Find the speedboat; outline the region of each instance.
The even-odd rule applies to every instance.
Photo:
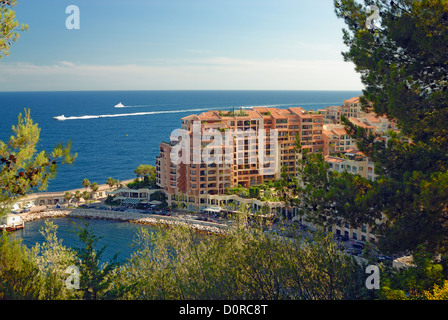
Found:
[[[66,117],[63,115],[59,115],[61,116],[57,116],[53,117],[55,120],[62,121],[66,120]]]

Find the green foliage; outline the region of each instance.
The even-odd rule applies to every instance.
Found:
[[[87,191],[82,192],[82,195],[81,195],[84,200],[87,201],[91,198],[91,194]]]
[[[146,176],[150,176],[155,175],[156,168],[154,166],[150,165],[146,165],[140,164],[134,171],[138,178]]]
[[[40,231],[45,240],[42,244],[37,243],[31,250],[35,261],[39,269],[40,274],[42,277],[42,286],[40,289],[40,299],[51,300],[60,300],[73,299],[77,297],[75,292],[67,289],[65,282],[67,275],[65,272],[68,267],[74,265],[76,261],[74,251],[62,245],[62,240],[57,238],[57,227],[52,221],[46,221],[44,226]]]
[[[86,226],[77,228],[77,233],[83,245],[73,250],[65,248],[56,236],[57,227],[48,222],[42,232],[46,240],[42,245],[36,245],[30,252],[17,241],[12,241],[5,233],[0,244],[0,296],[5,299],[133,299],[247,299],[251,300],[266,299],[290,299],[307,300],[330,299],[362,299],[371,297],[365,288],[365,266],[357,263],[353,258],[338,251],[330,236],[317,235],[306,240],[299,234],[291,238],[284,238],[264,232],[265,226],[262,219],[251,218],[252,227],[248,227],[249,212],[247,207],[241,207],[235,218],[236,224],[225,236],[199,234],[187,226],[179,225],[151,232],[147,229],[141,229],[134,240],[136,250],[127,261],[118,263],[115,255],[109,263],[99,265],[105,247],[97,249],[99,238]],[[66,278],[65,269],[72,265],[78,265],[81,274],[80,290],[69,290],[63,285]]]
[[[99,188],[99,187],[98,183],[94,182],[92,184],[91,182],[90,188],[92,191],[93,192],[97,192]]]
[[[260,196],[260,188],[258,187],[249,187],[249,197],[252,198],[259,198]]]
[[[446,271],[444,271],[441,263],[436,261],[432,258],[431,253],[426,251],[426,248],[420,246],[413,256],[413,266],[399,271],[391,269],[385,270],[382,274],[382,287],[380,291],[380,295],[382,298],[395,300],[416,299],[418,300],[425,299],[428,292],[435,287],[443,285],[446,278]]]
[[[39,274],[39,269],[30,251],[17,240],[12,240],[5,231],[4,231],[0,240],[0,299],[9,300],[19,300],[23,299],[30,300],[34,300],[39,298],[43,280]]]
[[[76,202],[79,202],[82,197],[82,193],[78,190],[76,191],[75,192],[74,197],[73,197]]]
[[[82,185],[83,187],[87,189],[90,185],[90,183],[89,179],[85,178],[84,180],[83,178]]]
[[[164,192],[160,191],[157,191],[152,194],[151,193],[150,199],[151,201],[155,200],[157,201],[161,201],[162,203],[161,207],[166,207],[168,205],[167,200],[167,198]]]
[[[446,123],[448,119],[448,66],[446,62],[448,57],[448,5],[447,1],[431,0],[416,1],[398,0],[393,3],[383,0],[373,2],[380,9],[381,27],[374,32],[369,32],[365,25],[367,15],[366,8],[372,1],[366,1],[364,5],[351,0],[334,0],[337,17],[344,18],[348,29],[344,31],[344,42],[350,49],[343,54],[345,60],[354,63],[364,85],[362,102],[366,110],[370,108],[368,101],[373,103],[373,112],[397,121],[402,133],[391,133],[387,143],[345,122],[349,131],[358,141],[358,147],[374,161],[377,172],[381,177],[370,194],[377,202],[375,207],[385,215],[386,221],[379,230],[382,236],[381,246],[391,252],[415,251],[422,244],[435,255],[448,252],[446,214],[448,200],[445,186],[448,173],[448,133]]]
[[[64,198],[66,201],[67,202],[68,202],[73,199],[74,195],[71,193],[67,191],[66,193],[65,191]]]
[[[113,179],[115,178],[109,177],[106,182],[107,185],[112,188],[113,186],[117,184],[117,180]]]
[[[4,56],[8,56],[10,52],[9,51],[12,44],[14,42],[18,39],[20,31],[25,31],[28,29],[28,25],[21,24],[17,21],[13,7],[17,4],[17,0],[10,0],[8,1],[0,1],[0,59]]]
[[[292,201],[298,206],[299,212],[305,220],[326,228],[343,221],[348,223],[353,227],[359,227],[365,224],[375,225],[377,219],[381,217],[376,198],[376,194],[373,187],[375,183],[359,176],[345,172],[341,173],[330,171],[328,165],[324,160],[322,156],[318,154],[307,154],[299,162],[300,172],[299,179],[303,182],[303,186],[298,188],[299,197]]]
[[[122,299],[197,299],[203,300],[214,299],[247,299],[251,300],[266,299],[357,299],[366,297],[363,269],[352,258],[337,251],[333,242],[329,237],[320,236],[305,242],[298,238],[284,240],[263,232],[263,228],[245,228],[244,209],[235,229],[224,237],[212,236],[204,237],[185,227],[177,227],[168,229],[163,232],[151,233],[145,230],[140,231],[136,240],[137,251],[128,262],[121,267],[114,281],[128,288],[123,294]]]
[[[72,164],[77,155],[71,154],[71,141],[65,146],[61,143],[55,146],[51,153],[44,151],[37,153],[36,146],[39,140],[40,134],[40,128],[32,120],[29,110],[25,110],[25,115],[19,114],[18,121],[18,125],[12,127],[13,134],[7,143],[0,140],[0,215],[5,213],[10,205],[21,197],[33,191],[42,190],[46,189],[50,180],[55,178],[58,166],[62,164]]]
[[[156,169],[154,166],[150,165],[139,165],[139,167],[138,168],[134,170],[134,172],[137,176],[137,180],[136,178],[133,182],[127,184],[127,187],[134,189],[145,188],[153,189],[158,188],[157,184],[156,183]],[[143,180],[140,180],[141,177],[143,177]]]
[[[84,227],[77,226],[77,234],[84,247],[74,249],[79,263],[79,268],[81,276],[80,281],[80,289],[82,293],[82,299],[88,300],[107,299],[111,287],[110,275],[114,269],[114,268],[118,266],[117,258],[118,254],[115,254],[109,262],[103,265],[100,265],[100,261],[106,247],[106,245],[99,249],[97,249],[98,242],[101,238],[94,235],[93,231],[89,227],[87,223]]]

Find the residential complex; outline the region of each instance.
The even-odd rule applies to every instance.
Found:
[[[315,153],[322,153],[324,148],[323,129],[323,116],[321,112],[316,113],[310,112],[298,107],[286,109],[255,107],[249,110],[243,110],[235,112],[210,111],[182,118],[181,128],[187,138],[193,141],[196,135],[200,137],[200,145],[195,148],[194,143],[185,143],[182,156],[184,161],[179,163],[172,161],[173,149],[178,146],[177,142],[161,142],[160,147],[160,154],[156,160],[156,173],[157,183],[169,196],[181,193],[188,198],[189,207],[197,209],[204,207],[207,202],[207,195],[224,195],[227,188],[238,186],[247,187],[279,179],[283,170],[292,174],[296,172],[297,158],[295,147],[295,143],[298,138],[303,148]],[[203,155],[225,155],[225,161],[207,164]],[[218,132],[222,133],[222,139],[220,143],[216,143],[216,139],[207,133]],[[265,161],[260,160],[262,154]],[[198,161],[200,154],[202,158]]]
[[[343,115],[352,123],[365,129],[369,132],[383,135],[387,130],[396,129],[395,124],[386,118],[362,111],[359,96],[345,101],[342,106],[332,106],[318,111],[307,111],[299,107],[293,107],[285,109],[260,107],[236,111],[209,111],[181,118],[181,129],[170,137],[170,141],[160,143],[160,154],[156,160],[156,183],[166,194],[170,205],[181,202],[187,210],[217,209],[245,203],[257,210],[266,205],[272,209],[276,209],[290,217],[294,217],[296,212],[295,208],[280,208],[281,203],[263,203],[255,199],[246,199],[225,193],[228,189],[240,186],[245,188],[280,179],[282,173],[295,174],[299,154],[297,150],[298,144],[309,152],[322,154],[332,170],[360,175],[370,180],[376,180],[374,165],[370,159],[356,149],[356,143],[346,131],[340,119]],[[335,226],[332,232],[370,241],[375,241],[375,236],[371,234],[369,226],[354,230],[347,226]]]

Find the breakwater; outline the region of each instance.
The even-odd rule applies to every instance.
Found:
[[[89,219],[109,220],[155,226],[162,226],[167,227],[179,225],[187,226],[198,232],[209,234],[224,234],[229,226],[221,224],[176,217],[171,217],[143,214],[131,212],[123,212],[103,210],[85,209],[76,208],[74,209],[58,209],[32,213],[27,213],[19,214],[25,223],[34,220],[61,217],[69,217]]]

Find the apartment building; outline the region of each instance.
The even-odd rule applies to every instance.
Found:
[[[329,165],[331,170],[339,172],[347,171],[348,173],[357,174],[369,180],[374,181],[377,177],[374,168],[374,164],[369,157],[365,156],[361,151],[352,148],[347,150],[340,151],[339,154],[326,155],[324,158]]]
[[[249,110],[231,111],[209,111],[196,115],[191,115],[181,119],[181,131],[183,139],[160,143],[160,154],[156,159],[156,182],[168,196],[169,200],[174,200],[176,194],[183,194],[190,208],[198,209],[207,205],[207,195],[224,195],[226,189],[240,185],[245,187],[279,179],[282,171],[295,173],[297,162],[295,147],[296,138],[300,141],[302,148],[314,153],[322,153],[324,148],[323,131],[323,114],[318,112],[310,112],[298,107],[286,109],[255,107]],[[217,135],[221,136],[218,140]]]
[[[325,156],[341,151],[351,149],[356,146],[356,143],[347,132],[344,125],[338,124],[328,124],[323,126],[323,134],[324,142],[323,155]]]
[[[339,124],[340,122],[341,116],[340,112],[341,106],[330,106],[323,109],[319,110],[323,115],[323,124]]]
[[[360,97],[354,97],[352,98],[344,101],[343,105],[340,108],[340,116],[344,116],[348,118],[352,117],[357,118],[365,115],[366,113],[362,110],[362,106],[360,101]]]
[[[324,157],[325,161],[330,165],[330,170],[340,172],[347,172],[353,174],[357,174],[365,178],[374,181],[377,176],[374,171],[374,165],[370,158],[366,157],[365,154],[356,149],[347,149],[339,152],[339,155],[327,155]],[[378,240],[370,225],[365,224],[357,228],[355,228],[345,221],[332,226],[331,230],[334,234],[347,236],[352,239],[375,243]]]

